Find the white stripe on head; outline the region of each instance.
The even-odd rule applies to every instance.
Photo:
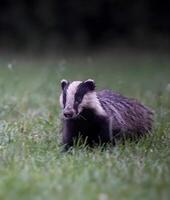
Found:
[[[85,108],[90,108],[94,110],[96,114],[100,115],[101,116],[107,116],[106,112],[105,111],[102,107],[98,99],[95,91],[91,92],[87,92],[89,93],[85,94],[81,103],[79,106],[79,112],[81,112],[85,106]]]
[[[76,92],[78,87],[82,82],[80,81],[74,81],[68,86],[67,93],[66,102],[66,106],[64,107],[68,107],[73,108],[75,95]]]

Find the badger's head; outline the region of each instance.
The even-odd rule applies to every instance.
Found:
[[[74,118],[78,117],[83,110],[83,109],[87,108],[89,109],[93,109],[96,114],[105,115],[105,112],[101,106],[96,94],[95,88],[95,84],[94,80],[89,79],[85,81],[76,81],[70,82],[66,80],[62,80],[61,82],[61,86],[62,92],[60,96],[60,104],[62,108],[63,112],[63,116],[68,119]]]

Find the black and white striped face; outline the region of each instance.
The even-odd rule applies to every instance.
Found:
[[[62,80],[61,83],[62,92],[60,96],[60,104],[63,110],[63,116],[66,118],[74,118],[78,117],[81,112],[82,112],[84,108],[91,108],[97,112],[100,113],[104,112],[97,98],[95,90],[95,84],[93,80],[89,79],[85,81],[74,81],[70,83],[70,82],[66,80]]]

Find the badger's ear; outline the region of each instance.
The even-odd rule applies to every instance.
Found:
[[[65,86],[69,84],[69,81],[68,81],[64,79],[62,80],[61,81],[61,85],[62,91],[65,87]]]
[[[95,88],[95,84],[94,80],[90,79],[89,79],[85,81],[84,80],[84,84],[88,87],[89,90],[93,91]]]

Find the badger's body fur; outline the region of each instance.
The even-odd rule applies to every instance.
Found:
[[[153,112],[148,108],[143,105],[136,100],[125,97],[117,93],[115,93],[109,90],[95,91],[95,85],[94,81],[90,79],[86,81],[74,81],[70,83],[64,79],[61,83],[62,89],[62,93],[60,97],[60,103],[62,107],[63,111],[63,116],[62,120],[63,124],[63,144],[67,148],[73,145],[74,140],[76,140],[79,136],[86,141],[86,143],[91,145],[96,144],[104,144],[110,142],[114,143],[119,140],[130,139],[137,139],[146,134],[152,130],[152,124]]]

